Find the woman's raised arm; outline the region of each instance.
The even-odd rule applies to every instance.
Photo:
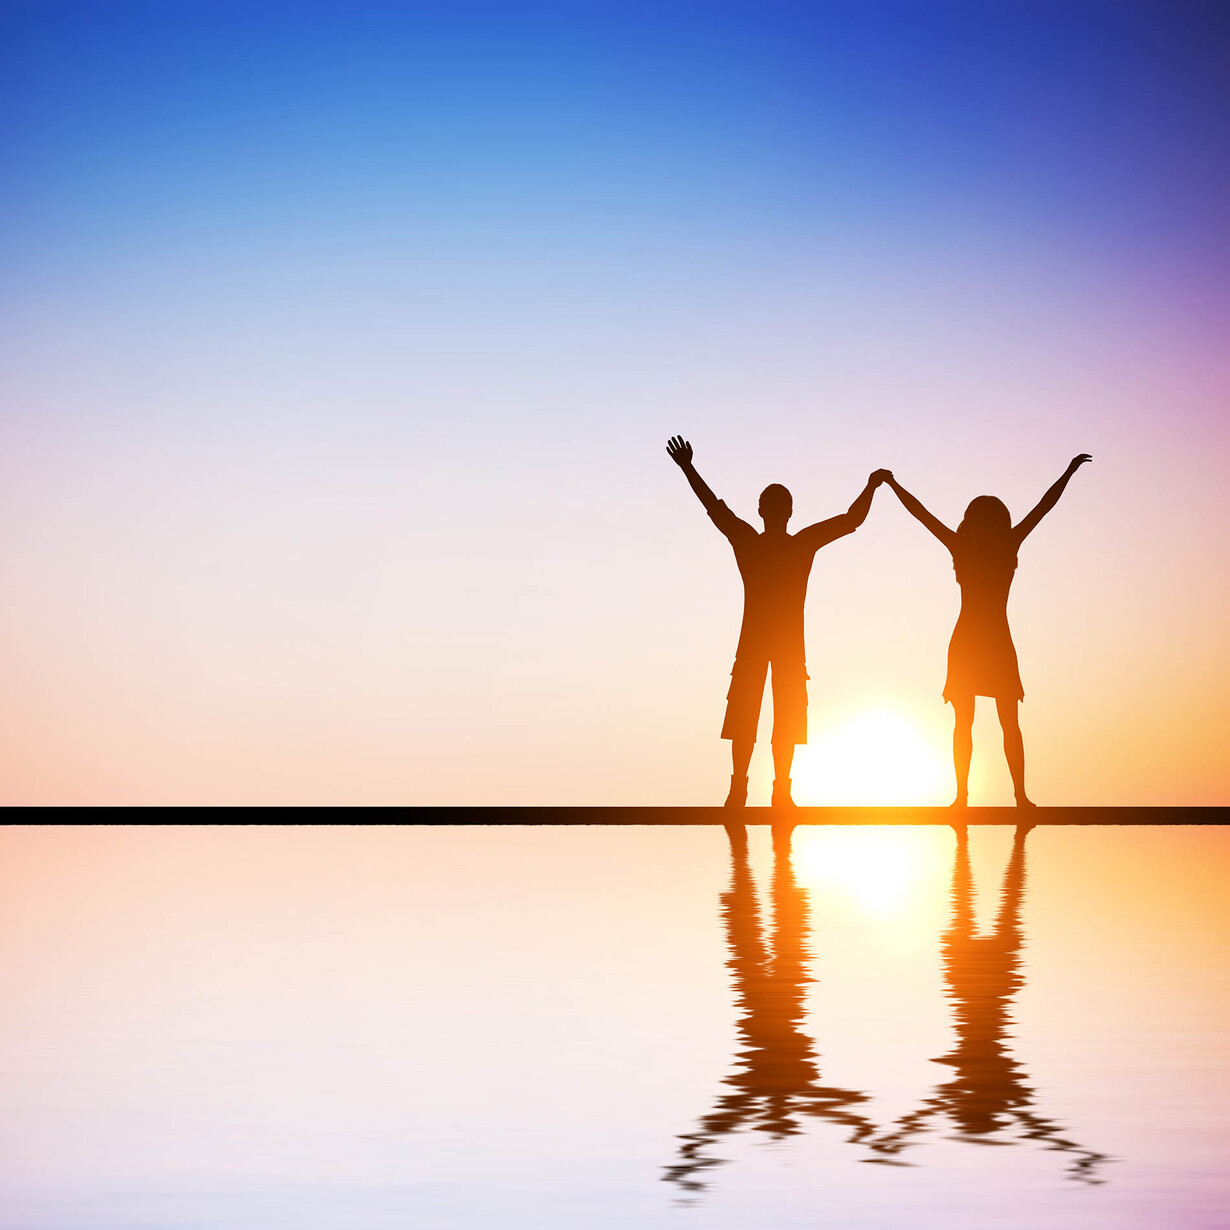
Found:
[[[1013,530],[1018,544],[1028,536],[1046,514],[1053,509],[1064,491],[1070,479],[1080,466],[1092,460],[1090,454],[1080,454],[1072,459],[1064,473],[1047,491],[1036,506]]]
[[[907,511],[913,516],[951,551],[955,543],[955,532],[949,529],[932,514],[911,494],[899,485],[891,474],[885,481],[896,494]]]

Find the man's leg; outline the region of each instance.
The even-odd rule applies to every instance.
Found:
[[[755,742],[760,708],[768,666],[767,660],[746,660],[736,659],[727,696],[727,705],[722,737],[732,741],[732,774],[730,790],[725,806],[737,808],[746,806],[748,769]]]
[[[732,740],[732,774],[738,778],[747,778],[750,762],[754,747],[754,740],[743,737]]]
[[[772,748],[775,776],[778,780],[788,781],[790,778],[796,745],[792,742],[773,742]]]
[[[774,807],[792,808],[796,806],[791,795],[792,783],[790,775],[795,748],[795,744],[777,741],[772,744],[775,773],[771,802]]]
[[[732,773],[730,789],[724,805],[731,808],[746,807],[748,780],[748,771],[754,746],[754,739],[739,737],[733,739],[731,744],[732,754]]]
[[[791,794],[791,771],[796,745],[807,740],[806,718],[807,700],[806,685],[807,675],[803,660],[773,661],[773,684],[774,718],[772,745],[775,774],[772,798],[773,806],[790,808],[795,806]]]

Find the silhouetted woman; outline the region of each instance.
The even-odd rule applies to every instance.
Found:
[[[946,991],[953,1005],[956,1042],[950,1053],[933,1061],[952,1067],[952,1079],[939,1085],[918,1109],[899,1118],[893,1130],[869,1142],[882,1161],[892,1161],[926,1131],[947,1120],[956,1131],[956,1139],[972,1143],[1011,1144],[1013,1129],[1046,1148],[1071,1155],[1070,1177],[1082,1182],[1099,1184],[1098,1167],[1108,1158],[1064,1136],[1062,1127],[1035,1110],[1036,1093],[1025,1070],[1011,1054],[1010,1011],[1015,995],[1024,984],[1021,959],[1024,937],[1021,917],[1026,875],[1025,839],[1033,825],[1018,825],[1003,881],[1000,904],[991,935],[976,934],[974,888],[966,825],[954,825],[957,837],[951,894],[952,918],[940,944]]]
[[[949,645],[947,676],[943,696],[955,709],[953,749],[957,786],[956,807],[966,807],[972,747],[972,729],[976,696],[994,696],[1003,733],[1004,747],[1018,806],[1033,807],[1025,791],[1024,752],[1016,705],[1024,696],[1007,616],[1007,602],[1020,544],[1057,503],[1073,473],[1092,457],[1085,453],[1073,458],[1063,475],[1019,524],[1013,527],[1009,511],[999,499],[984,495],[971,501],[956,532],[948,529],[890,476],[887,481],[907,510],[949,549],[962,597],[959,616]]]

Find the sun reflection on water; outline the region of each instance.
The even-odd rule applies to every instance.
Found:
[[[897,913],[910,907],[927,885],[932,884],[939,869],[937,862],[940,852],[926,831],[889,826],[861,827],[801,828],[795,832],[795,863],[800,877],[813,889],[839,893],[860,907],[876,913]]]

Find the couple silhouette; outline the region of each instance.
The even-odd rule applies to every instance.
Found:
[[[821,1056],[805,1025],[807,988],[812,983],[808,892],[795,875],[791,855],[791,823],[773,827],[773,864],[768,894],[771,918],[763,917],[749,860],[746,826],[730,823],[731,880],[720,900],[736,1014],[737,1060],[713,1106],[680,1141],[678,1153],[663,1175],[688,1196],[705,1190],[708,1171],[724,1162],[713,1150],[736,1133],[754,1131],[777,1142],[802,1133],[807,1121],[832,1124],[847,1142],[865,1150],[864,1161],[905,1165],[904,1154],[931,1134],[951,1130],[950,1138],[970,1143],[1007,1145],[1026,1141],[1068,1155],[1068,1177],[1083,1183],[1100,1183],[1099,1169],[1108,1157],[1069,1138],[1060,1124],[1041,1113],[1029,1074],[1011,1052],[1012,1003],[1022,985],[1023,905],[1026,876],[1026,838],[1033,825],[1018,824],[1003,877],[998,908],[990,932],[980,935],[975,922],[975,892],[966,825],[955,823],[956,845],[950,888],[951,918],[940,938],[940,961],[955,1037],[951,1051],[933,1061],[951,1070],[912,1111],[887,1124],[874,1119],[868,1092],[827,1083],[821,1072]]]
[[[744,610],[721,736],[732,743],[732,777],[726,807],[746,806],[748,769],[755,742],[765,684],[771,665],[774,718],[771,740],[775,774],[771,802],[774,807],[792,808],[791,773],[795,747],[807,741],[807,676],[804,637],[804,608],[807,584],[816,550],[856,530],[867,517],[876,488],[887,483],[907,510],[949,550],[961,594],[960,613],[949,645],[947,677],[942,697],[954,707],[953,755],[957,789],[953,807],[967,806],[975,696],[995,697],[1017,806],[1034,807],[1026,792],[1023,742],[1016,708],[1024,695],[1007,616],[1007,603],[1020,545],[1058,501],[1073,474],[1092,457],[1078,454],[1029,514],[1014,527],[1008,508],[996,497],[984,495],[972,500],[955,532],[942,523],[884,469],[874,471],[848,511],[789,534],[786,528],[794,507],[790,491],[773,483],[761,493],[758,510],[765,527],[762,533],[736,515],[712,491],[694,467],[692,443],[674,435],[667,443],[668,456],[679,466],[713,522],[731,544],[744,585]]]

